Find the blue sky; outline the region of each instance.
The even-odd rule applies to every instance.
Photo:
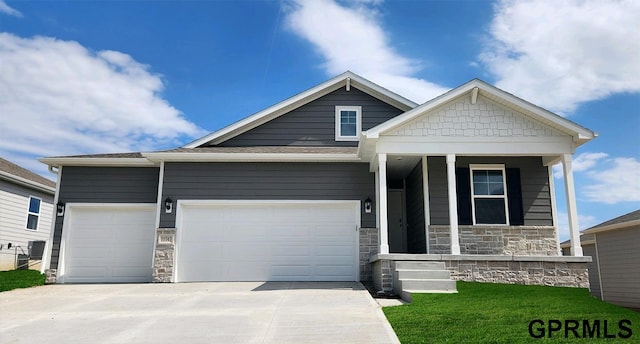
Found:
[[[44,156],[154,150],[177,147],[276,103],[349,69],[419,103],[477,77],[598,132],[601,136],[577,150],[574,160],[580,225],[583,229],[640,207],[640,62],[640,1],[389,1],[373,0],[327,1],[0,1],[0,156],[47,176],[46,167],[34,159]],[[555,178],[563,240],[567,238],[562,178]]]

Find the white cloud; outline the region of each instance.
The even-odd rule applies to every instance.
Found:
[[[18,17],[23,17],[22,13],[19,11],[9,6],[4,0],[0,0],[0,13],[2,13],[13,16]]]
[[[601,152],[592,153],[590,152],[580,154],[573,159],[572,166],[573,172],[581,172],[586,171],[594,167],[599,162],[608,157],[608,154]],[[555,164],[553,167],[554,178],[563,178],[562,164]]]
[[[589,171],[586,175],[595,182],[584,187],[582,193],[588,201],[610,204],[614,204],[622,202],[640,202],[640,161],[633,158],[618,157],[608,161],[608,167],[602,170]]]
[[[161,95],[164,85],[160,76],[149,71],[148,67],[136,61],[129,55],[114,51],[92,52],[76,42],[59,40],[47,37],[22,38],[8,33],[0,33],[0,106],[1,110],[0,122],[3,132],[0,136],[0,155],[14,158],[124,151],[151,150],[175,144],[203,133],[202,129],[185,119],[180,111],[171,106]]]
[[[396,52],[389,43],[389,37],[378,20],[379,16],[375,6],[382,1],[351,1],[349,5],[343,6],[331,0],[297,0],[287,14],[287,24],[294,33],[311,43],[325,60],[323,67],[327,74],[335,76],[349,69],[393,91],[417,102],[424,102],[447,91],[448,89],[422,79],[412,77],[421,67],[420,61],[405,57]]]
[[[557,227],[558,229],[560,243],[570,238],[570,234],[568,222],[568,215],[566,212],[558,211],[558,223]],[[589,215],[584,215],[578,214],[578,218],[579,230],[583,230],[591,227],[599,223],[595,216]]]
[[[570,0],[564,1],[502,0],[495,7],[495,15],[489,29],[490,37],[480,57],[481,61],[497,79],[497,86],[553,111],[570,113],[580,103],[604,98],[614,93],[640,91],[640,64],[637,59],[640,49],[640,31],[637,26],[640,15],[640,1],[634,0]]]

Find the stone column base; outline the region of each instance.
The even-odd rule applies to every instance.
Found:
[[[170,283],[175,279],[173,275],[174,271],[175,236],[176,232],[175,228],[159,228],[156,232],[156,246],[154,254],[153,273],[153,283]]]

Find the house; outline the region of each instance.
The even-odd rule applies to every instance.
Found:
[[[588,264],[590,284],[590,290],[592,295],[605,301],[625,307],[640,311],[640,259],[640,252],[638,248],[640,241],[640,210],[636,210],[594,226],[584,231],[581,240],[584,254],[592,256],[593,262]],[[569,241],[561,243],[563,254],[569,254]]]
[[[19,267],[24,268],[28,266],[34,269],[39,269],[41,256],[31,255],[31,261],[27,260],[30,249],[30,243],[36,242],[41,244],[49,239],[53,214],[53,199],[55,191],[55,183],[43,177],[0,157],[0,271],[11,270]]]
[[[588,286],[587,257],[583,257],[578,238],[577,213],[571,161],[575,148],[594,138],[596,133],[475,78],[421,106],[349,71],[177,149],[164,151],[55,157],[39,159],[57,172],[59,188],[55,201],[65,206],[64,214],[56,217],[47,264],[49,278],[58,282],[159,282],[288,280],[299,281],[364,281],[379,291],[453,289],[450,277],[459,279],[557,285]],[[573,234],[571,258],[558,255],[557,224],[551,167],[558,162],[563,164],[570,226]]]

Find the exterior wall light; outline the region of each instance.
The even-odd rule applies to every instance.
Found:
[[[56,212],[57,216],[64,216],[65,208],[65,204],[61,202],[58,202],[56,205]]]
[[[165,209],[165,213],[172,213],[173,206],[173,202],[171,198],[167,197],[164,201]]]
[[[369,197],[365,200],[364,205],[364,209],[365,213],[371,213],[372,211],[372,201]]]

